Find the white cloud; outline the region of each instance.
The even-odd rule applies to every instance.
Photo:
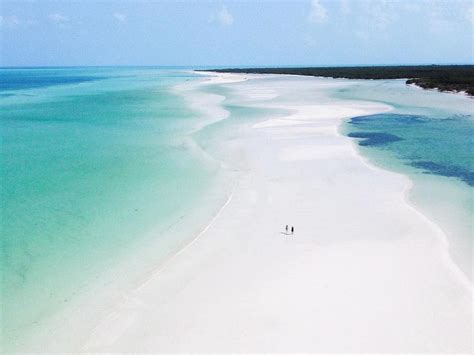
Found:
[[[398,18],[400,9],[398,6],[399,2],[396,2],[384,0],[368,0],[354,3],[353,12],[359,14],[355,21],[354,30],[354,35],[362,41],[368,41],[373,39],[373,38],[386,36],[389,28]]]
[[[447,13],[445,4],[441,3],[433,3],[428,9],[428,13],[426,14],[428,22],[428,28],[431,32],[435,34],[444,33],[452,28],[452,23],[451,23],[453,19],[450,19]]]
[[[471,6],[467,9],[466,13],[466,17],[469,22],[473,25],[474,25],[474,6]]]
[[[116,12],[113,15],[113,16],[117,21],[121,23],[125,23],[127,20],[127,16],[125,14]]]
[[[28,26],[33,26],[38,25],[38,21],[34,19],[28,19],[30,20],[26,20],[25,24]]]
[[[368,3],[366,9],[368,18],[372,21],[372,25],[374,29],[380,31],[384,30],[394,21],[397,16],[397,11],[396,4],[388,1],[379,1],[375,2],[373,1]],[[395,8],[392,7],[395,6]]]
[[[401,5],[401,9],[412,13],[417,12],[421,10],[423,5],[421,2],[411,2],[407,1],[409,2],[404,2],[399,5]]]
[[[64,29],[68,29],[72,28],[71,23],[69,18],[59,13],[53,13],[48,15],[48,20],[59,28]]]
[[[233,15],[230,13],[225,5],[223,5],[220,10],[210,16],[209,22],[216,22],[223,26],[229,26],[233,24],[234,20]]]
[[[61,14],[57,13],[53,13],[53,14],[48,15],[48,19],[51,21],[55,23],[62,24],[69,22],[69,18],[66,17]]]
[[[306,34],[303,38],[304,44],[308,47],[315,47],[317,46],[317,42],[315,38],[310,34]]]
[[[369,41],[370,37],[368,31],[364,30],[358,30],[354,32],[354,33],[356,37],[363,41]]]
[[[349,0],[341,0],[340,5],[340,9],[342,14],[345,15],[349,15],[351,11],[351,8]]]
[[[321,24],[327,21],[327,11],[325,7],[321,4],[319,0],[312,0],[311,3],[310,12],[308,18],[309,22],[319,24]]]
[[[462,26],[470,32],[472,38],[472,27],[474,24],[474,3],[470,0],[452,0],[449,2],[437,1],[437,2],[426,0],[424,1],[423,6],[425,25],[432,34],[436,35],[449,33],[454,34],[460,26]],[[466,28],[466,23],[470,27]]]
[[[21,23],[17,16],[11,15],[13,16],[0,16],[0,27],[6,27],[4,28],[14,29],[20,26]]]

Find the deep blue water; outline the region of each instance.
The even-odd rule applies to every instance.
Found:
[[[454,166],[439,164],[432,161],[416,161],[410,164],[412,166],[421,169],[426,172],[443,176],[450,177],[456,177],[465,182],[470,186],[474,186],[474,172],[459,166],[452,165]]]
[[[38,88],[60,85],[71,84],[76,84],[91,81],[102,79],[100,76],[93,76],[76,73],[72,70],[67,71],[65,70],[28,70],[13,69],[9,70],[0,70],[0,90],[20,90]],[[74,73],[71,75],[71,71]]]
[[[363,138],[359,141],[359,145],[364,146],[370,146],[383,145],[391,142],[395,142],[403,139],[392,134],[383,133],[359,132],[348,133],[348,137],[355,138]]]

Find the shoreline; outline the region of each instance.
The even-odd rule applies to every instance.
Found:
[[[344,119],[375,106],[352,107],[352,114],[344,116],[344,110],[329,101],[326,105],[299,106],[283,105],[288,111],[297,110],[283,119],[266,120],[254,125],[234,142],[223,142],[222,150],[232,152],[256,152],[255,156],[246,155],[242,163],[246,168],[238,181],[235,192],[201,233],[159,270],[160,277],[153,276],[133,293],[133,302],[127,302],[113,316],[114,326],[107,320],[94,330],[83,351],[264,351],[448,351],[466,351],[469,342],[465,337],[469,329],[462,328],[459,319],[468,319],[467,300],[470,292],[452,278],[453,272],[439,257],[441,240],[431,240],[442,233],[437,225],[405,200],[408,177],[376,167],[364,161],[349,138],[340,136],[338,128]],[[338,217],[312,202],[336,192],[334,184],[344,189],[331,197],[350,204],[365,196],[373,214],[379,197],[384,204],[378,208],[389,209],[378,217],[392,223],[394,209],[389,205],[404,206],[402,213],[397,206],[393,227],[409,235],[394,239],[345,241],[346,228],[366,228],[367,232],[388,229],[376,219],[368,225],[367,214],[327,201],[326,208],[340,210],[349,226],[341,226],[329,222]],[[326,322],[326,315],[354,326],[360,322],[355,315],[347,317],[346,312],[357,312],[350,303],[346,304],[340,292],[348,287],[358,301],[366,305],[361,307],[370,315],[374,309],[387,313],[385,294],[390,295],[391,302],[415,303],[407,308],[394,307],[390,326],[398,330],[392,335],[377,318],[365,321],[374,338],[361,342],[357,328],[352,328],[355,334],[345,338],[338,338],[339,330]],[[345,161],[355,171],[350,176],[362,184],[372,181],[370,196],[344,187],[340,178],[348,172],[333,163],[333,159]],[[455,301],[462,307],[456,314],[457,324],[445,339],[441,339],[438,332],[452,322],[453,314],[446,313],[453,299],[447,303],[444,293],[439,294],[438,286],[456,293]],[[295,237],[283,237],[267,223],[274,219],[284,221],[285,210],[298,220]],[[384,284],[384,273],[410,281],[413,286],[400,288],[396,284]],[[262,91],[254,83],[239,82],[236,86],[249,97]],[[331,219],[312,221],[312,229],[303,226],[310,221],[303,218],[311,209],[318,217]],[[308,167],[308,160],[338,172],[334,175]],[[317,348],[311,332],[305,326],[310,324],[315,333],[327,333]],[[428,292],[437,299],[418,303],[419,291]],[[249,106],[283,108],[264,99],[262,103],[258,100]],[[285,197],[298,202],[296,210],[288,210],[283,202]],[[331,312],[320,309],[311,317],[322,298]],[[398,341],[403,325],[411,325],[402,342]],[[278,310],[281,314],[270,324],[263,320]],[[375,261],[379,269],[371,279],[367,273]],[[251,331],[236,335],[250,325],[246,317],[254,318]],[[425,335],[413,337],[413,330],[425,328]],[[306,280],[307,268],[319,277]],[[280,168],[289,164],[293,166],[297,174]],[[253,338],[263,331],[267,334],[264,339]],[[288,309],[287,296],[296,302]],[[346,286],[339,285],[339,276],[346,280]],[[269,84],[263,90],[279,90]],[[305,180],[310,177],[315,180],[310,186]],[[435,303],[438,316],[431,315]],[[329,292],[324,286],[325,281],[331,284]],[[315,228],[320,231],[314,237],[311,231]],[[280,337],[282,330],[288,335],[285,339]],[[345,264],[338,264],[342,255]],[[340,268],[346,264],[353,269]],[[431,286],[432,277],[438,281]],[[307,190],[300,190],[301,183]]]
[[[423,89],[434,89],[440,92],[466,92],[469,97],[474,95],[471,79],[474,74],[474,65],[464,64],[466,65],[402,65],[368,66],[313,67],[268,67],[213,69],[209,70],[221,73],[234,73],[275,74],[290,74],[334,79],[338,78],[349,79],[376,80],[382,80],[403,79],[407,85],[414,84]]]
[[[451,94],[460,96],[471,99],[474,99],[474,96],[468,94],[467,91],[463,90],[458,91],[452,90],[453,91],[445,90],[441,90],[438,88],[425,88],[415,83],[407,83],[406,85],[410,87],[415,88],[420,90],[424,90],[442,93],[447,94]]]
[[[358,140],[354,140],[354,147],[370,166],[402,175],[410,179],[411,184],[406,193],[407,203],[419,211],[422,215],[440,228],[445,236],[450,257],[468,283],[472,285],[472,248],[469,219],[472,210],[468,205],[470,187],[456,178],[427,173],[411,167],[408,162],[396,156],[396,149],[386,154],[383,149],[366,147],[358,145]],[[370,97],[373,95],[373,102],[381,102],[394,107],[393,114],[418,115],[443,119],[452,116],[469,114],[465,109],[469,99],[461,95],[416,88],[410,85],[408,90],[395,85],[385,84],[380,89],[380,95],[373,89],[369,89],[357,99],[371,101]],[[341,134],[346,135],[352,131],[349,118],[340,127]],[[392,96],[382,94],[383,90],[393,91]],[[334,96],[344,100],[349,98],[350,94],[342,96]],[[430,101],[433,101],[432,111],[428,110]],[[357,93],[357,88],[351,93]],[[367,84],[366,89],[371,87]]]
[[[215,182],[220,179],[219,185],[209,187],[201,202],[208,207],[199,211],[191,210],[181,211],[184,215],[176,214],[170,224],[163,226],[159,226],[140,237],[141,241],[119,259],[112,268],[96,275],[76,293],[74,298],[68,301],[68,305],[40,320],[41,328],[35,325],[12,333],[12,337],[4,350],[13,351],[19,350],[33,352],[49,349],[53,351],[68,351],[72,348],[77,349],[87,336],[89,326],[94,324],[97,320],[107,318],[109,313],[129,299],[129,293],[144,283],[143,279],[147,279],[166,264],[202,234],[208,227],[208,221],[213,219],[230,199],[232,190],[226,181],[229,177],[227,172],[221,170],[214,178]],[[218,162],[199,146],[193,138],[193,134],[206,126],[226,118],[219,110],[209,112],[196,110],[202,118],[199,125],[192,129],[185,141],[186,147],[194,151],[204,161]],[[193,98],[181,89],[182,83],[169,88],[171,92],[191,101],[204,102],[202,97]],[[209,95],[204,95],[209,107],[219,107],[219,100]],[[134,260],[137,254],[141,256],[142,261]],[[204,120],[208,116],[214,118],[210,121]],[[118,277],[122,273],[126,275]]]
[[[443,243],[446,250],[446,256],[445,256],[447,265],[452,268],[459,280],[464,284],[467,289],[474,291],[474,285],[458,264],[454,261],[450,255],[450,246],[448,234],[437,222],[432,220],[423,212],[423,208],[415,203],[410,196],[412,194],[415,187],[415,183],[410,176],[393,170],[388,170],[378,166],[370,161],[371,158],[365,156],[358,151],[358,144],[352,139],[341,134],[341,137],[349,138],[350,139],[355,153],[368,168],[378,170],[395,174],[400,176],[407,180],[406,185],[403,192],[403,196],[406,204],[427,221],[435,228],[439,230],[440,241]],[[340,127],[344,124],[345,118],[341,122]]]

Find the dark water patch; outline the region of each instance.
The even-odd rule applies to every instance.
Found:
[[[41,88],[60,85],[75,84],[105,79],[111,77],[108,73],[97,70],[87,70],[79,68],[60,69],[58,68],[40,68],[38,69],[0,69],[0,91],[20,90]]]
[[[470,186],[474,186],[474,172],[470,171],[467,169],[458,166],[452,165],[445,165],[441,164],[431,161],[417,161],[409,164],[412,166],[424,170],[424,173],[430,174],[434,174],[443,176],[448,177],[455,177],[465,182]]]
[[[356,117],[349,121],[346,127],[348,136],[354,138],[361,138],[360,145],[386,152],[388,154],[377,155],[383,165],[393,159],[407,166],[418,168],[430,174],[455,178],[473,187],[474,156],[472,152],[474,148],[474,120],[472,115],[460,114],[442,116],[436,111],[430,116],[387,113],[374,115]]]
[[[353,132],[348,134],[349,137],[354,138],[363,138],[357,143],[361,146],[378,146],[402,140],[403,139],[398,136],[386,133],[374,132]]]
[[[375,115],[361,116],[352,118],[349,122],[350,124],[357,125],[369,124],[374,123],[378,121],[383,121],[384,124],[394,125],[395,124],[399,124],[403,125],[424,123],[427,121],[425,117],[413,115],[384,114],[377,114]]]
[[[6,75],[2,74],[0,82],[0,90],[17,90],[38,88],[69,84],[75,84],[92,81],[103,79],[104,78],[93,76],[77,76],[57,75],[27,76],[23,74],[19,75]]]

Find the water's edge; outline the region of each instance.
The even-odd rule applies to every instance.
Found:
[[[401,163],[394,166],[382,161],[382,157],[383,153],[372,151],[368,148],[361,147],[357,140],[349,136],[350,130],[348,126],[350,121],[357,116],[347,118],[341,121],[338,127],[338,133],[342,136],[350,140],[354,150],[361,158],[365,163],[373,168],[382,170],[401,175],[408,179],[410,183],[405,192],[405,202],[440,230],[444,234],[444,238],[441,242],[445,245],[447,253],[448,263],[453,271],[461,282],[469,287],[473,287],[473,273],[471,259],[463,255],[459,256],[458,253],[463,251],[455,248],[467,249],[472,255],[472,243],[470,239],[469,231],[460,231],[458,225],[450,218],[445,216],[445,212],[449,210],[449,202],[448,207],[444,206],[438,205],[438,210],[434,208],[432,201],[425,199],[428,192],[432,198],[445,202],[454,199],[449,193],[454,189],[466,189],[461,182],[456,181],[453,179],[435,175],[423,175],[423,179],[418,175],[414,174],[408,169],[404,169]],[[471,211],[466,211],[459,207],[455,210],[459,213],[465,212],[463,223],[470,220]]]

